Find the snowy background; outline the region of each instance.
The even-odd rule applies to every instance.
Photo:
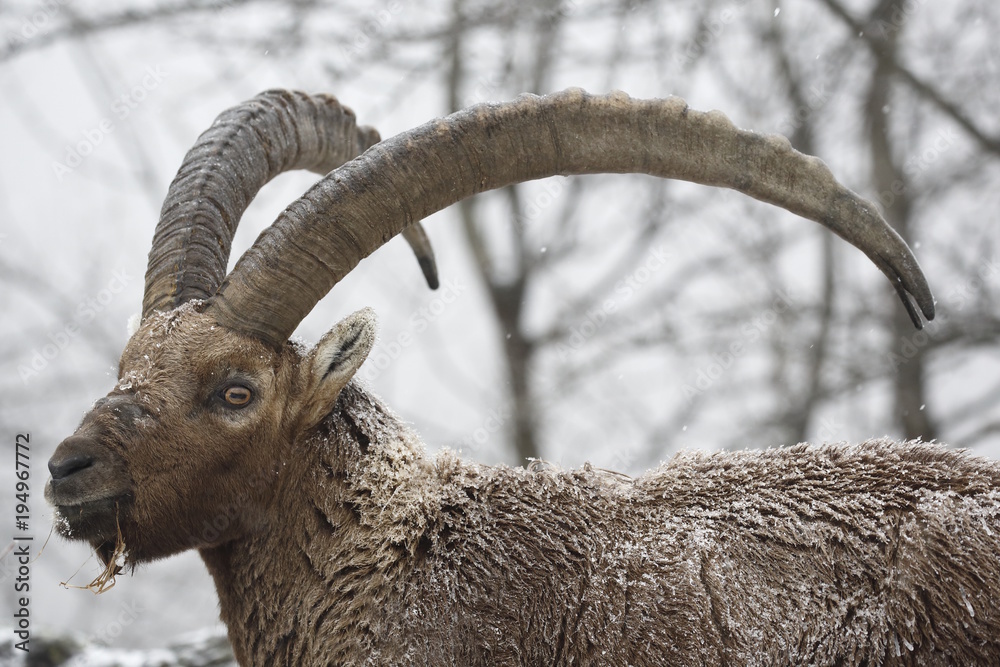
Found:
[[[472,103],[579,86],[596,93],[620,88],[635,97],[683,96],[694,109],[722,109],[740,126],[787,135],[800,150],[821,156],[844,183],[876,201],[914,249],[938,298],[939,319],[921,334],[914,330],[883,276],[861,254],[816,225],[734,193],[638,176],[547,179],[482,196],[427,219],[445,287],[429,293],[404,242],[396,239],[367,260],[306,318],[296,335],[313,342],[341,317],[368,304],[380,314],[381,342],[360,374],[435,448],[447,445],[479,461],[517,463],[533,455],[567,466],[592,463],[637,474],[681,448],[756,447],[889,436],[934,439],[1000,458],[1000,115],[1000,6],[992,0],[921,1],[824,0],[634,1],[381,0],[365,4],[325,0],[165,0],[137,2],[46,0],[0,3],[0,329],[0,436],[5,444],[0,489],[1,544],[13,534],[13,444],[16,433],[32,434],[32,532],[38,546],[49,533],[51,514],[41,496],[47,457],[112,383],[129,316],[140,308],[146,254],[164,194],[187,148],[220,111],[272,86],[333,93],[387,137]],[[102,596],[59,586],[63,580],[84,586],[99,570],[86,548],[53,537],[32,567],[33,630],[68,631],[115,649],[163,647],[193,629],[221,630],[213,586],[197,555],[189,552],[142,568]],[[298,173],[281,176],[254,201],[237,235],[232,261],[316,177]],[[0,557],[0,611],[14,608],[13,558]]]

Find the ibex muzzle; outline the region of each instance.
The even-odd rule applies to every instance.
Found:
[[[126,461],[119,447],[115,447],[118,415],[132,414],[138,410],[127,397],[112,394],[96,403],[74,435],[67,438],[58,446],[48,464],[51,477],[45,488],[45,499],[55,507],[60,518],[58,529],[66,536],[90,541],[101,556],[106,558],[109,552],[106,543],[116,535],[116,518],[120,510],[127,509],[132,493],[132,486]]]

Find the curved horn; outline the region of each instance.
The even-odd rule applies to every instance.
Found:
[[[330,95],[313,96],[281,90],[269,90],[222,113],[188,152],[167,193],[149,256],[143,305],[143,318],[156,310],[169,310],[191,299],[204,299],[213,295],[225,276],[233,237],[244,212],[264,184],[287,170],[304,169],[325,175],[381,140],[376,129],[357,126],[354,113]],[[437,283],[433,254],[425,233],[410,242],[431,287]]]
[[[720,112],[695,112],[680,99],[634,100],[621,93],[593,97],[578,89],[541,97],[525,95],[510,103],[478,105],[387,140],[328,175],[282,213],[245,253],[209,305],[219,323],[280,347],[315,304],[363,258],[414,222],[473,194],[523,181],[555,175],[636,172],[735,189],[823,224],[863,251],[891,280],[915,324],[920,327],[920,317],[907,295],[911,294],[927,320],[934,316],[933,296],[911,251],[871,204],[838,183],[821,160],[794,151],[786,138],[739,130]]]

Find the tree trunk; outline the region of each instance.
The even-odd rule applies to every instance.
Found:
[[[894,29],[884,31],[881,48],[873,50],[876,60],[865,109],[873,171],[873,181],[888,222],[903,238],[909,240],[911,236],[912,199],[907,187],[906,176],[894,156],[889,124],[892,112],[891,99],[891,80],[898,36],[904,26],[892,22],[893,13],[901,11],[899,0],[883,1],[874,9],[869,26],[888,25]],[[915,332],[908,316],[900,307],[892,310],[890,351],[894,358],[902,359],[895,369],[895,378],[893,383],[895,416],[906,438],[921,438],[928,440],[938,437],[937,430],[925,409],[925,360],[921,346],[914,346],[917,352],[908,357],[902,355],[899,348],[904,341],[912,340]]]

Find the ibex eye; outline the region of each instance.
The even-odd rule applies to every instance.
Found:
[[[223,399],[230,405],[236,407],[243,407],[250,403],[252,397],[252,393],[250,389],[246,387],[237,385],[226,388],[223,392]]]

